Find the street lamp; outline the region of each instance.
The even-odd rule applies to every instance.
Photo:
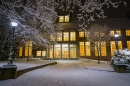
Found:
[[[15,29],[18,25],[18,23],[14,21],[11,22],[12,30],[12,35],[11,44],[9,52],[8,64],[12,65],[13,63],[13,61],[12,56],[14,52],[13,51],[14,43],[13,45],[14,39],[14,35]]]
[[[116,42],[115,40],[116,44],[117,56],[119,53],[118,47],[118,43],[117,39],[119,36],[119,35],[116,31],[114,35],[115,37]]]

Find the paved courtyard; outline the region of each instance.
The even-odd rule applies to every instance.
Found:
[[[102,62],[99,64],[98,65],[97,61],[81,59],[79,60],[65,60],[67,61],[61,60],[56,60],[57,62],[57,64],[52,66],[48,66],[43,68],[31,71],[23,74],[15,79],[11,79],[0,81],[0,86],[130,86],[130,73],[117,73],[111,68],[107,62]]]

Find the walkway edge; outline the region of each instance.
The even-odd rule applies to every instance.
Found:
[[[25,73],[33,70],[38,69],[45,67],[49,65],[52,65],[50,66],[57,64],[57,62],[52,62],[54,63],[50,63],[46,64],[33,67],[21,70],[18,70],[17,73],[17,77]]]

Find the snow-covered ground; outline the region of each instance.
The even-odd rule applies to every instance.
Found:
[[[39,69],[29,72],[26,73],[20,76],[16,79],[12,79],[0,81],[0,86],[130,86],[130,73],[119,73],[107,71],[103,70],[104,71],[94,70],[90,68],[85,68],[88,66],[93,64],[91,63],[85,63],[88,61],[79,61],[81,60],[73,61],[65,61],[57,60],[58,64],[57,65],[49,66]],[[102,65],[106,63],[101,63]],[[100,64],[95,64],[98,65]],[[105,67],[104,65],[103,67]]]

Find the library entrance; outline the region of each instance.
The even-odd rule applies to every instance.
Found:
[[[56,45],[51,45],[51,47],[49,49],[49,58],[63,58],[67,59],[72,58],[76,58],[77,56],[76,52],[77,52],[76,44],[54,44]]]

